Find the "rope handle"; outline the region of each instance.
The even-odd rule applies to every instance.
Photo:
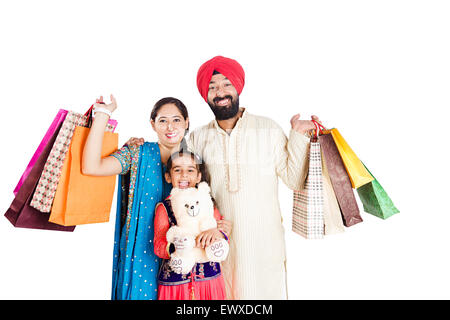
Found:
[[[318,122],[314,120],[312,120],[313,124],[316,126],[315,133],[316,138],[318,138],[319,134],[320,131],[320,134],[323,134],[323,130],[327,130],[326,129],[323,125]]]

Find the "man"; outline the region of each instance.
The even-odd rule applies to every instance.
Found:
[[[287,299],[284,232],[278,197],[278,176],[291,189],[300,189],[302,168],[305,162],[309,144],[309,140],[304,134],[315,127],[312,121],[300,120],[300,115],[295,115],[291,120],[292,127],[288,140],[280,126],[270,119],[252,114],[239,106],[239,96],[245,84],[245,74],[241,65],[233,59],[217,56],[206,62],[198,69],[197,80],[198,90],[215,115],[215,120],[191,133],[189,147],[204,159],[211,179],[211,191],[219,210],[226,220],[232,221],[233,227],[230,236],[230,249],[228,259],[222,264],[228,299]],[[312,119],[318,121],[317,117],[313,115]]]

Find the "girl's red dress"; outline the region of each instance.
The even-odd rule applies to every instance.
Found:
[[[168,251],[168,243],[166,239],[166,234],[171,225],[169,221],[169,217],[166,206],[160,203],[156,206],[154,225],[155,229],[154,236],[154,251],[156,255],[163,259],[159,273],[158,296],[158,300],[226,300],[225,286],[222,274],[220,272],[220,268],[218,273],[212,277],[206,277],[202,275],[202,271],[207,263],[203,264],[198,264],[192,269],[196,271],[183,276],[184,281],[174,282],[170,282],[170,277],[176,275],[168,266],[168,261],[170,258]],[[215,207],[214,212],[214,216],[217,221],[223,218]],[[216,266],[221,267],[218,263],[215,264],[211,262],[207,267]],[[169,281],[162,281],[163,277]],[[170,201],[169,196],[166,200]]]

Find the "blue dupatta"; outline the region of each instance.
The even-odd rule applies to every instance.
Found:
[[[153,246],[154,232],[154,216],[155,206],[169,195],[172,186],[164,180],[164,169],[161,161],[159,144],[147,142],[134,151],[130,149],[132,162],[129,177],[120,175],[118,184],[113,266],[112,300],[156,300],[158,285],[157,278],[161,259],[155,255]],[[126,184],[130,185],[127,191]]]

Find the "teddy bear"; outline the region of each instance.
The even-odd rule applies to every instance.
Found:
[[[204,263],[209,261],[216,262],[221,262],[227,257],[229,249],[228,242],[224,239],[219,240],[204,248],[199,248],[195,247],[195,238],[202,232],[217,227],[217,223],[214,217],[214,205],[210,193],[210,188],[206,182],[200,182],[196,188],[189,188],[185,189],[173,188],[171,192],[171,205],[177,224],[171,227],[166,234],[166,239],[170,243],[182,244],[184,248],[180,250],[176,250],[171,256],[169,265],[173,271],[179,274],[186,274],[190,272],[196,263]]]

